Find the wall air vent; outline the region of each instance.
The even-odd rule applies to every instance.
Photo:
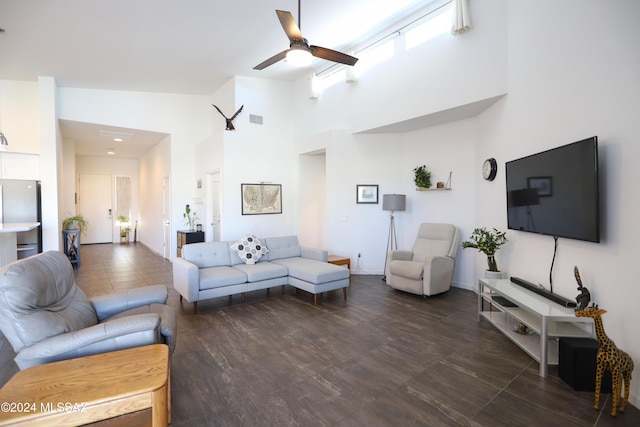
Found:
[[[249,121],[250,123],[262,125],[263,123],[263,116],[256,115],[252,114],[250,114],[249,117]]]

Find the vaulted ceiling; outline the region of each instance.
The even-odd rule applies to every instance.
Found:
[[[275,13],[275,9],[288,10],[298,21],[298,2],[294,0],[134,0],[0,0],[0,40],[0,79],[17,80],[34,80],[38,76],[53,76],[59,86],[210,95],[233,75],[281,79],[294,79],[310,71],[297,69],[283,61],[261,71],[253,70],[254,66],[288,47],[288,41]],[[310,43],[338,50],[353,48],[367,38],[405,16],[429,5],[434,0],[302,0],[299,26]],[[311,67],[322,67],[331,63],[317,59]]]
[[[434,0],[301,0],[301,12],[299,16],[297,0],[44,0],[0,0],[0,62],[0,79],[35,81],[38,76],[54,77],[58,86],[65,87],[211,95],[234,75],[272,79],[293,80],[311,72],[325,69],[333,63],[316,59],[310,67],[299,69],[283,61],[260,71],[252,69],[255,65],[289,47],[289,42],[275,13],[276,9],[290,11],[298,23],[304,37],[312,44],[347,52],[357,48],[371,38],[389,31],[399,22],[430,7]],[[66,121],[61,123],[62,136],[76,141],[76,150],[79,155],[105,155],[107,146],[114,145],[108,138],[99,137],[99,131],[133,133],[139,142],[137,150],[128,153],[118,149],[115,156],[135,158],[167,135]]]

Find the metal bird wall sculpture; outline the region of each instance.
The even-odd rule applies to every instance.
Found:
[[[243,105],[239,108],[231,118],[227,118],[223,112],[216,105],[212,104],[221,115],[225,118],[226,122],[226,130],[230,131],[234,131],[235,129],[234,124],[233,126],[233,121],[240,113],[243,109]]]

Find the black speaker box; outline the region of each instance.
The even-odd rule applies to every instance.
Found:
[[[596,359],[596,355],[599,347],[599,343],[596,339],[582,338],[560,338],[559,343],[559,376],[576,391],[595,391]],[[612,384],[610,371],[606,369],[601,382],[601,393],[611,393]]]

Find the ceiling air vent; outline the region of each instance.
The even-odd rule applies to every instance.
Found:
[[[134,135],[133,133],[119,132],[115,131],[103,130],[99,130],[99,133],[98,131],[100,137],[117,138],[123,139],[123,140],[132,138]]]
[[[252,114],[250,114],[249,117],[249,121],[250,123],[262,125],[263,123],[263,116],[256,115]]]

